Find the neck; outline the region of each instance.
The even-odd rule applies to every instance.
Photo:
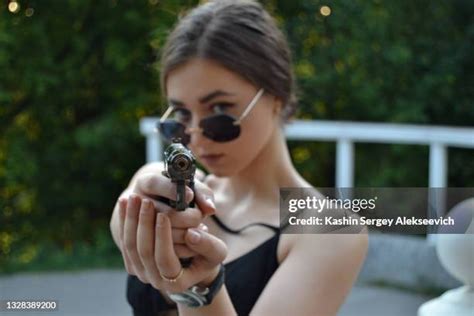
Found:
[[[226,192],[231,192],[230,198],[235,201],[240,201],[254,198],[255,197],[274,203],[279,201],[279,187],[287,187],[310,186],[299,174],[293,167],[284,135],[282,129],[276,128],[269,141],[254,160],[249,165],[249,166],[237,174],[226,179]]]

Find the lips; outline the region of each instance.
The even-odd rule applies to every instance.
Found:
[[[202,161],[208,164],[214,164],[218,162],[224,155],[225,154],[207,154],[205,155],[201,155],[200,158]]]

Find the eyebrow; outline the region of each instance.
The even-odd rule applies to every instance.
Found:
[[[199,103],[203,104],[209,102],[213,99],[222,96],[233,96],[234,94],[220,90],[216,90],[200,98],[199,99]],[[169,99],[169,104],[176,107],[183,107],[184,103],[178,100],[173,99]]]

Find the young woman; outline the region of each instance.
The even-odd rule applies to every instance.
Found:
[[[111,219],[112,235],[123,255],[128,275],[127,296],[135,315],[177,314],[186,315],[335,315],[350,290],[364,259],[367,247],[367,234],[279,234],[279,187],[312,187],[299,174],[292,165],[282,128],[294,112],[296,103],[290,53],[286,40],[272,18],[256,1],[212,1],[196,8],[179,21],[162,52],[161,70],[162,88],[170,108],[165,114],[171,121],[171,129],[161,126],[168,136],[179,136],[209,173],[206,177],[201,171],[196,182],[195,195],[196,207],[179,212],[156,200],[157,195],[175,200],[177,188],[161,173],[163,166],[159,163],[147,164],[137,172],[118,201]],[[183,268],[178,258],[193,257],[191,266]],[[189,203],[193,198],[193,192],[189,187],[185,197]]]

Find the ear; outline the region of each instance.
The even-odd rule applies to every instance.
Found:
[[[278,97],[274,96],[273,95],[272,102],[273,110],[273,114],[279,116],[281,112],[282,108],[283,107],[282,102]]]

